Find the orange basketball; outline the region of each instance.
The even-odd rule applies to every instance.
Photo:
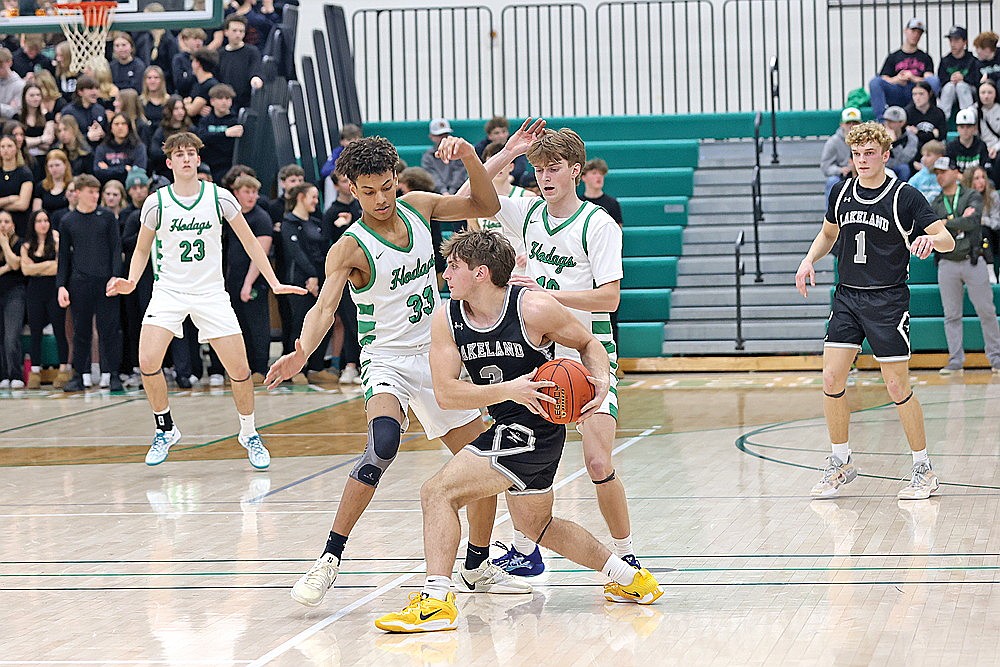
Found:
[[[567,424],[576,422],[581,417],[582,407],[595,398],[595,389],[588,379],[589,371],[579,362],[565,358],[558,358],[541,365],[532,380],[537,381],[553,381],[556,386],[543,388],[539,390],[555,399],[556,403],[540,402],[543,409],[543,417],[554,424]]]

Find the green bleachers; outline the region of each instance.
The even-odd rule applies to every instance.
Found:
[[[624,275],[621,285],[623,289],[647,288],[676,288],[678,257],[646,257],[623,257],[623,269]]]
[[[604,141],[588,141],[586,145],[588,159],[603,158],[612,169],[659,167],[682,167],[697,168],[699,160],[699,142],[694,139],[670,140],[634,140]]]
[[[628,257],[657,256],[678,256],[682,255],[683,237],[683,228],[678,226],[636,226],[623,229],[623,256]]]
[[[910,312],[911,318],[924,317],[943,317],[943,308],[937,284],[922,284],[920,285],[910,285],[911,300],[910,305]],[[968,316],[975,316],[975,311],[966,294],[964,300],[963,315]],[[992,286],[994,304],[1000,311],[1000,285],[993,284]]]
[[[639,197],[617,197],[622,209],[625,227],[663,225],[679,226],[683,227],[687,225],[688,217],[688,198],[683,196],[657,197],[637,196]]]
[[[945,335],[943,317],[921,317],[911,319],[910,328],[910,334],[911,348],[913,352],[942,352],[947,351],[947,341]],[[984,348],[981,325],[977,317],[963,317],[963,346],[966,352],[982,352]],[[863,346],[863,353],[872,354],[866,340]]]
[[[659,289],[631,289],[622,291],[619,312],[619,321],[636,322],[661,321],[669,320],[672,290],[665,288]]]
[[[657,167],[640,169],[612,169],[605,178],[605,191],[616,197],[662,196],[682,196],[689,197],[693,195],[693,180],[694,170],[690,168],[664,168]]]
[[[910,256],[909,271],[910,274],[908,282],[910,285],[927,284],[937,285],[937,266],[933,258],[933,256],[923,260]]]
[[[664,322],[621,322],[619,325],[618,358],[649,357],[655,357],[662,356],[664,336]]]

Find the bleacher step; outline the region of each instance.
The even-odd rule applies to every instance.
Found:
[[[741,230],[745,232],[745,239],[748,244],[752,244],[754,237],[753,226],[751,222],[745,221],[738,223],[721,223],[713,226],[703,225],[686,227],[683,234],[683,243],[687,254],[689,246],[697,244],[708,244],[729,246],[728,252],[732,252],[732,243]],[[821,229],[821,224],[817,222],[808,222],[773,224],[766,221],[758,226],[761,242],[783,242],[787,240],[794,240],[799,241],[807,239],[811,242]],[[720,239],[730,241],[720,245]]]
[[[728,274],[732,275],[735,270],[735,259],[733,255],[725,256],[714,256],[690,257],[685,254],[678,262],[678,276],[709,274]],[[771,255],[761,256],[761,269],[763,273],[770,275],[783,275],[789,279],[793,277],[803,257],[800,253],[788,253]],[[833,260],[827,255],[815,265],[817,270],[833,270]],[[745,266],[748,273],[752,272],[755,268],[754,260],[749,249],[745,257]]]
[[[829,288],[832,284],[832,276],[821,276],[827,278],[812,289],[809,299],[802,298],[790,282],[777,282],[774,276],[765,276],[765,283],[754,283],[752,275],[748,276],[742,290],[742,300],[745,307],[764,307],[778,311],[788,306],[797,306],[801,304],[820,305],[829,310]],[[731,285],[726,287],[712,285],[704,287],[692,287],[673,291],[671,297],[671,310],[703,307],[731,308],[735,306],[735,287]]]
[[[795,304],[767,305],[742,305],[742,312],[744,321],[786,320],[792,318],[827,318],[830,311],[829,303],[810,303],[796,293],[793,294],[797,300]],[[679,324],[687,322],[710,320],[722,320],[728,317],[735,321],[735,292],[731,304],[725,305],[702,305],[691,307],[679,307],[671,306],[670,322]]]
[[[665,341],[663,345],[663,354],[668,356],[717,354],[721,355],[788,354],[818,354],[823,352],[823,340],[807,339],[785,340],[749,340],[745,341],[743,350],[736,350],[734,341],[735,331],[732,338],[727,339],[709,340]]]
[[[676,288],[703,287],[727,287],[731,289],[735,287],[735,275],[731,273],[678,274]],[[771,284],[784,284],[794,291],[794,272],[788,272],[784,274],[767,273],[764,278]],[[825,271],[817,271],[817,283],[827,285],[832,284],[834,273],[832,269]],[[743,279],[744,288],[753,283],[754,279],[754,267],[749,261],[744,265],[747,272]],[[683,290],[677,289],[674,294],[683,294]],[[828,296],[823,295],[817,298],[828,300]]]
[[[768,339],[772,340],[821,338],[825,335],[827,318],[823,317],[812,317],[780,322],[769,320],[744,320],[742,328],[743,336],[747,339]],[[715,339],[723,339],[728,336],[735,337],[736,329],[736,322],[734,317],[727,320],[692,322],[676,322],[672,320],[665,325],[665,341]]]
[[[688,208],[690,216],[711,213],[740,214],[748,215],[752,214],[752,203],[749,186],[741,197],[736,195],[713,197],[694,197],[689,201]],[[762,206],[765,216],[769,213],[798,212],[809,212],[818,217],[822,217],[824,211],[822,192],[803,195],[799,193],[766,197],[762,201]]]

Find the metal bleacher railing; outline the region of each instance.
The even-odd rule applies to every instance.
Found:
[[[509,116],[634,115],[747,111],[767,108],[772,89],[780,84],[787,93],[780,99],[782,110],[830,109],[842,106],[849,90],[865,86],[887,54],[899,47],[903,23],[914,14],[923,18],[935,39],[953,24],[965,25],[972,33],[995,27],[998,10],[994,0],[721,0],[639,0],[604,2],[593,7],[572,3],[507,6],[498,13],[484,6],[356,10],[350,18],[350,36],[361,107],[365,121],[413,120],[441,116],[454,119],[487,117],[500,109]],[[780,71],[768,68],[774,56],[783,64]],[[941,47],[933,40],[929,49],[937,58]]]

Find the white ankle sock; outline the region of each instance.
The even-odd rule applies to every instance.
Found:
[[[634,555],[634,551],[632,543],[632,537],[630,533],[629,535],[621,539],[612,538],[614,554],[620,557],[623,557],[627,555]]]
[[[83,373],[82,378],[83,384],[87,387],[92,386],[92,373]]]
[[[919,451],[911,451],[912,456],[914,465],[922,462],[930,465],[929,457],[926,448]]]
[[[31,372],[34,373],[40,373],[41,369],[41,367],[39,366],[31,366]]]
[[[239,414],[240,428],[240,436],[245,438],[255,434],[256,433],[255,422],[255,413],[251,413],[248,415]]]
[[[536,544],[519,531],[515,530],[513,538],[513,547],[520,553],[524,555],[529,555],[534,552]]]
[[[100,378],[100,382],[101,386],[110,384],[111,374],[109,373],[101,373]]]
[[[832,444],[832,453],[843,463],[847,463],[850,457],[851,451],[849,447],[849,441],[842,444]]]
[[[601,572],[620,585],[627,585],[632,583],[637,571],[615,554],[611,554],[602,569]]]
[[[446,600],[450,589],[451,581],[449,577],[437,575],[430,575],[426,577],[423,592],[430,597],[440,600]]]

